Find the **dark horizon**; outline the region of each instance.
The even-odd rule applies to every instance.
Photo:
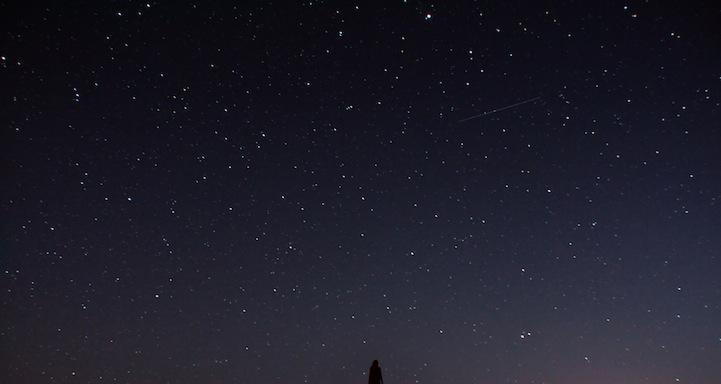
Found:
[[[587,2],[400,2],[124,2],[73,4],[1,3],[0,77],[3,121],[0,244],[0,383],[367,383],[370,363],[379,359],[385,383],[721,383],[721,3]]]

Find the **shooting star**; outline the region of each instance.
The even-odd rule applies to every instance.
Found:
[[[474,119],[486,116],[505,110],[509,109],[528,103],[538,100],[542,97],[538,96],[533,98],[502,107],[494,109],[475,115],[459,120],[457,121],[460,123],[468,121]]]

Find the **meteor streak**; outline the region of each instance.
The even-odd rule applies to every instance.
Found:
[[[518,102],[513,104],[498,108],[475,115],[459,120],[457,121],[460,123],[468,121],[477,118],[486,116],[505,110],[509,109],[528,103],[538,100],[542,97],[538,96],[533,98]]]

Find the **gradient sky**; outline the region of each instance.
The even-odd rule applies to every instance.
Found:
[[[179,2],[1,3],[0,87],[2,119],[0,205],[0,382],[18,383],[365,383],[372,359],[379,359],[387,383],[719,383],[721,374],[721,3],[616,1],[600,2],[394,2]]]

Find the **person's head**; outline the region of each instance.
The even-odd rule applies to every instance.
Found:
[[[378,360],[374,360],[372,363],[372,367],[378,367],[379,363]]]

